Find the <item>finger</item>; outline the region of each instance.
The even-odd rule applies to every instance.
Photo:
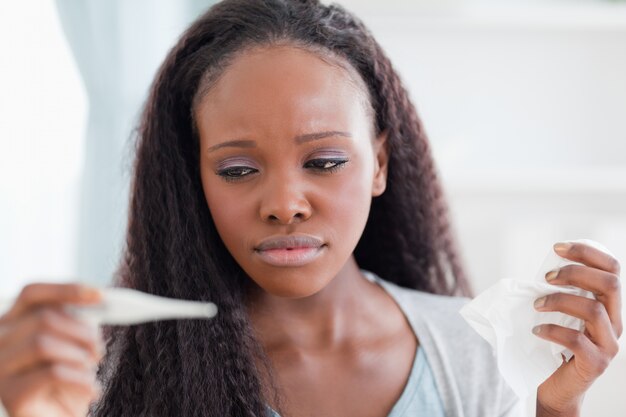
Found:
[[[33,334],[46,332],[67,340],[78,345],[84,349],[90,351],[95,359],[99,360],[103,353],[104,348],[100,329],[96,326],[92,326],[78,320],[59,308],[40,308],[25,316],[20,317],[11,323],[8,329],[0,334],[0,350],[9,345],[17,343],[17,341],[26,339]]]
[[[534,328],[533,332],[540,338],[554,342],[567,348],[573,353],[575,358],[578,363],[577,366],[584,373],[583,378],[590,380],[597,378],[608,366],[613,356],[609,354],[601,352],[593,343],[590,339],[581,332],[571,329],[553,324],[542,324]]]
[[[43,304],[93,304],[102,301],[102,294],[97,288],[85,286],[81,284],[71,283],[67,284],[49,283],[34,283],[25,286],[11,308],[0,320],[1,321],[14,319],[27,310]]]
[[[570,294],[560,293],[556,293],[537,299],[535,303],[535,309],[539,311],[558,311],[582,319],[585,323],[585,327],[594,343],[607,350],[615,349],[617,341],[606,310],[603,304],[595,300]]]
[[[88,399],[97,398],[100,391],[98,383],[95,376],[95,372],[70,366],[66,364],[55,364],[34,369],[26,373],[14,376],[3,381],[2,387],[3,397],[3,402],[7,410],[16,410],[20,408],[40,391],[46,390],[59,392],[65,390],[73,392],[75,401],[81,397]]]
[[[560,256],[574,261],[579,262],[591,267],[607,271],[614,274],[619,275],[621,267],[618,260],[605,252],[586,244],[579,242],[561,242],[554,245],[555,252]]]
[[[590,291],[595,295],[597,300],[603,303],[606,309],[616,335],[619,337],[622,333],[623,328],[621,311],[622,307],[621,292],[621,284],[618,276],[610,272],[582,265],[568,265],[555,271],[551,271],[546,274],[546,278],[550,284],[559,285],[572,285]]]
[[[0,378],[3,378],[26,372],[31,369],[50,363],[57,363],[89,369],[96,367],[96,362],[90,352],[74,344],[50,334],[45,333],[43,334],[37,334],[19,344],[0,351]]]

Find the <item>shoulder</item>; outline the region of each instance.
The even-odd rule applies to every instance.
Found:
[[[456,415],[462,409],[464,415],[473,416],[493,415],[498,416],[512,416],[517,405],[517,399],[504,382],[497,368],[496,358],[490,345],[464,320],[459,311],[471,299],[464,297],[438,295],[399,286],[376,276],[374,279],[394,298],[414,328],[426,353],[444,399],[450,402],[449,406],[453,409],[452,415]]]
[[[488,364],[493,364],[494,356],[491,346],[464,320],[459,311],[466,304],[471,300],[466,297],[439,295],[403,287],[372,274],[369,278],[381,285],[397,303],[418,334],[418,337],[436,340],[438,350],[443,350],[448,352],[456,358],[472,359],[462,364],[463,368],[474,365],[478,367]]]
[[[468,297],[450,296],[429,293],[413,289],[402,287],[394,283],[378,278],[379,284],[393,297],[410,320],[418,318],[425,321],[443,326],[442,330],[446,329],[453,332],[458,335],[458,331],[472,335],[476,334],[473,330],[463,319],[459,312],[462,307],[470,301]]]
[[[459,310],[471,299],[464,297],[439,295],[399,286],[368,271],[367,278],[381,285],[398,304],[401,309],[416,330],[427,333],[418,336],[437,338],[439,349],[454,351],[460,350],[469,355],[478,355],[491,358],[493,357],[491,346],[478,335],[461,316]]]
[[[465,297],[456,297],[429,293],[399,286],[395,284],[381,279],[379,282],[396,301],[410,322],[417,328],[438,340],[438,348],[447,350],[454,353],[457,358],[461,357],[472,358],[468,362],[476,364],[480,362],[493,362],[493,351],[491,347],[463,318],[459,312],[464,305],[471,300]]]

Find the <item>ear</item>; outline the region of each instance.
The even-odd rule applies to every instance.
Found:
[[[372,196],[375,197],[382,195],[386,188],[389,155],[387,139],[389,131],[385,130],[373,140],[373,145],[375,160],[375,169],[372,187]]]

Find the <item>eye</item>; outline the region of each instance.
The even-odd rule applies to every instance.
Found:
[[[217,171],[216,174],[222,177],[227,181],[236,181],[251,174],[252,172],[256,172],[258,170],[248,167],[238,166],[240,167],[233,167]]]
[[[342,168],[343,168],[344,164],[349,161],[346,159],[314,159],[307,162],[304,166],[313,165],[309,166],[315,170],[325,172],[335,172]]]
[[[349,161],[346,159],[315,159],[308,161],[304,166],[323,173],[331,173],[340,170]],[[226,181],[232,182],[241,180],[250,175],[259,171],[253,168],[242,166],[235,166],[232,167],[216,171],[216,174],[222,177]]]

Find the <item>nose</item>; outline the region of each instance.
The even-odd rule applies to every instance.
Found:
[[[268,183],[264,190],[260,209],[260,216],[263,221],[271,223],[290,224],[305,221],[311,216],[312,208],[302,189],[303,187],[295,181],[276,180]]]

